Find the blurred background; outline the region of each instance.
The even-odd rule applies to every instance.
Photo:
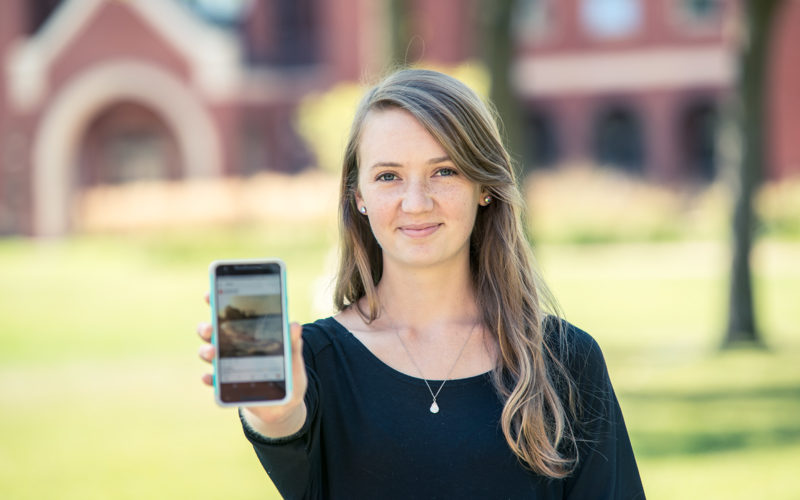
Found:
[[[800,498],[800,141],[800,0],[3,0],[0,9],[0,498],[279,498],[243,436],[235,412],[218,408],[199,376],[208,369],[196,356],[195,325],[210,315],[202,300],[211,259],[277,255],[287,261],[291,317],[304,323],[332,313],[330,294],[336,256],[337,177],[345,134],[361,91],[389,70],[408,65],[438,69],[462,79],[497,106],[527,199],[529,235],[542,272],[572,323],[590,332],[602,345],[626,419],[648,498]]]

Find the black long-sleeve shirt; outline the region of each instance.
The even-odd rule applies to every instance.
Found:
[[[382,362],[335,319],[328,318],[303,326],[304,355],[309,381],[305,402],[308,410],[306,423],[297,434],[281,439],[265,439],[244,424],[245,433],[265,469],[284,498],[377,499],[644,499],[643,489],[623,418],[599,346],[588,334],[565,322],[570,355],[566,364],[577,385],[586,420],[579,433],[579,465],[571,476],[562,480],[547,479],[524,468],[508,446],[499,425],[502,406],[488,374],[448,381],[437,398],[441,411],[435,415],[428,410],[433,400],[423,380],[401,373]],[[429,381],[434,391],[442,381]]]

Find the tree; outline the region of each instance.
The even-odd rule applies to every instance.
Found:
[[[478,3],[480,17],[483,23],[482,30],[482,57],[490,75],[491,82],[489,99],[495,106],[502,120],[507,148],[516,162],[518,178],[521,182],[527,158],[523,157],[521,152],[526,151],[522,147],[522,118],[520,102],[513,87],[511,73],[514,54],[514,43],[511,26],[515,0],[493,0]]]
[[[408,54],[411,49],[412,17],[411,5],[408,0],[388,0],[388,6],[390,23],[389,46],[389,56],[392,64],[401,66],[402,67],[408,65],[409,59],[414,59],[414,54]]]
[[[764,152],[765,85],[768,66],[767,62],[772,23],[784,0],[744,0],[743,18],[745,31],[740,50],[740,62],[738,80],[738,101],[734,106],[734,126],[738,132],[740,153],[736,166],[736,188],[733,218],[732,262],[727,326],[722,347],[746,344],[762,346],[763,342],[756,324],[753,299],[752,276],[750,261],[754,236],[755,218],[753,211],[753,196],[763,178]]]
[[[476,8],[479,21],[480,42],[482,59],[490,75],[491,80],[489,98],[496,108],[503,124],[503,132],[507,147],[519,168],[524,166],[528,158],[521,157],[521,152],[527,151],[522,146],[522,117],[519,100],[513,88],[511,73],[514,51],[511,23],[516,0],[492,0],[469,3]],[[413,3],[408,0],[387,0],[390,19],[389,53],[393,64],[405,65],[417,56],[414,52],[412,7]],[[517,174],[521,181],[522,171],[518,169]]]

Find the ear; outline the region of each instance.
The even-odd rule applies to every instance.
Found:
[[[364,202],[359,189],[356,187],[353,192],[354,197],[358,211],[363,205],[364,207]]]
[[[488,190],[484,189],[482,189],[479,196],[479,205],[482,206],[486,206],[490,203],[486,201],[487,197],[487,196],[491,196]]]

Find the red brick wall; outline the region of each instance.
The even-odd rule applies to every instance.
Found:
[[[62,49],[62,54],[51,71],[51,83],[55,88],[76,72],[98,62],[116,60],[122,57],[140,59],[156,64],[160,67],[174,72],[179,78],[188,79],[189,70],[184,60],[166,41],[123,2],[107,2],[96,12],[96,18],[89,21],[84,32],[80,34],[66,47]]]
[[[767,109],[769,114],[768,143],[769,159],[767,173],[770,178],[779,178],[791,175],[800,175],[800,51],[800,1],[791,0],[785,1],[781,12],[776,15],[770,62]]]

